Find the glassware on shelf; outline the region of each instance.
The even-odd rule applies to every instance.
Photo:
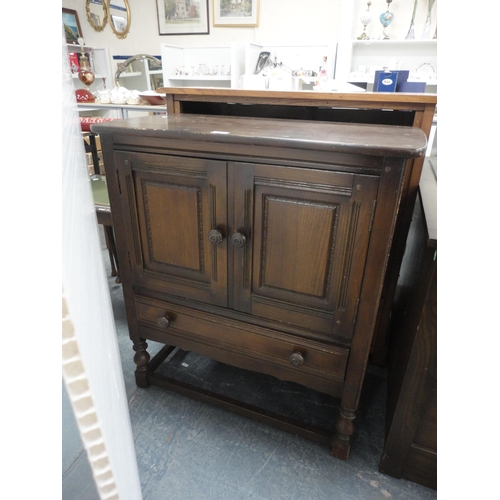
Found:
[[[431,13],[435,0],[428,0],[428,9],[427,16],[422,35],[422,39],[429,39],[430,37],[431,21]]]
[[[414,25],[415,17],[418,1],[419,0],[415,0],[414,3],[413,11],[410,26],[407,34],[405,38],[406,39],[415,39],[414,29]]]
[[[320,68],[319,76],[316,85],[314,85],[313,89],[316,90],[322,91],[326,91],[330,90],[329,79],[328,74],[326,69],[327,63],[327,56],[323,56],[323,63],[321,67]]]
[[[81,91],[76,93],[77,99],[79,101],[92,102],[96,101],[89,89],[91,85],[95,80],[95,76],[90,66],[89,59],[85,53],[84,48],[85,43],[83,38],[79,37],[78,40],[81,49],[80,64],[80,69],[78,75],[79,80],[87,87],[86,91]]]
[[[363,25],[363,30],[362,35],[358,36],[358,40],[367,40],[370,38],[366,33],[366,28],[368,24],[372,21],[373,17],[371,12],[370,11],[371,1],[367,1],[367,10],[362,15],[360,20]]]
[[[383,32],[381,36],[378,38],[382,39],[387,40],[389,39],[389,37],[386,33],[386,28],[391,24],[394,19],[394,14],[389,11],[390,4],[392,3],[392,0],[386,0],[387,4],[387,8],[386,12],[382,13],[380,16],[380,21],[383,27]]]

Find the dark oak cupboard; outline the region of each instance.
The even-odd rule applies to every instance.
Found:
[[[313,120],[318,121],[412,126],[421,129],[428,138],[436,111],[437,95],[426,93],[405,93],[365,92],[349,93],[306,91],[280,91],[182,87],[166,87],[157,90],[165,95],[167,112],[171,117],[175,114],[201,114],[274,118],[293,120]],[[399,274],[423,165],[425,158],[419,157],[407,161],[400,203],[375,326],[370,353],[370,359],[373,364],[382,366],[386,365],[389,342],[389,327]]]
[[[416,127],[328,123],[220,116],[183,114],[174,116],[139,118],[94,125],[93,132],[100,134],[116,236],[130,336],[134,344],[137,384],[143,388],[155,383],[330,444],[336,457],[346,459],[368,356],[408,160],[425,154],[426,135]],[[176,347],[208,356],[215,360],[298,383],[342,399],[335,435],[331,436],[255,409],[168,379],[154,372]],[[147,350],[147,339],[166,345],[152,360]]]

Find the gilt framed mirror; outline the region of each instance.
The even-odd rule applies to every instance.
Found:
[[[116,36],[121,39],[126,38],[130,28],[131,20],[131,15],[128,0],[107,0],[108,14],[108,19],[111,27]]]
[[[100,32],[104,29],[108,21],[108,10],[106,0],[86,0],[86,8],[87,20],[91,26],[95,31]]]

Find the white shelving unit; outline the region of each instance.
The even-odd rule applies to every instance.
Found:
[[[233,44],[229,47],[184,47],[162,44],[161,49],[163,63],[163,78],[164,86],[174,86],[178,87],[201,86],[228,88],[235,86],[234,82],[238,82],[243,63],[242,59],[243,49],[242,44]]]
[[[373,84],[375,70],[381,70],[385,67],[391,70],[409,70],[410,74],[408,81],[418,81],[427,83],[426,91],[437,92],[437,40],[377,40],[359,41],[351,41],[351,64],[346,79],[351,82],[365,82],[369,84]]]
[[[104,48],[89,47],[85,45],[85,51],[89,56],[89,61],[95,76],[95,80],[90,88],[91,92],[104,89],[104,79],[106,88],[111,88],[114,86],[108,50]],[[68,53],[75,53],[80,54],[81,50],[79,44],[67,44]],[[72,73],[75,89],[86,88],[80,81],[77,73]]]
[[[318,74],[323,62],[324,57],[328,57],[326,67],[328,75],[333,78],[334,73],[336,50],[336,46],[274,45],[268,45],[253,43],[247,43],[245,51],[245,60],[244,71],[245,79],[242,83],[243,88],[259,88],[255,84],[255,79],[253,76],[259,57],[260,53],[264,51],[269,52],[271,61],[278,64],[276,70],[284,67],[284,73],[301,69],[314,71]],[[272,76],[277,71],[270,71],[271,75],[267,83],[270,89],[274,88],[278,90],[300,90],[307,79],[295,77],[281,78]],[[257,77],[257,83],[263,78]]]
[[[357,40],[361,25],[356,16],[356,2],[343,0],[341,10],[340,29],[337,55],[336,78],[344,81],[364,83],[368,85],[367,90],[371,90],[375,71],[384,69],[386,67],[390,70],[410,70],[409,81],[426,81],[426,92],[436,93],[438,80],[437,73],[437,39],[416,39],[412,40],[400,39],[381,40],[373,38],[368,40]]]
[[[162,52],[164,85],[181,87],[198,86],[240,88],[244,86],[243,75],[252,76],[255,70],[259,55],[262,51],[269,51],[271,55],[271,60],[279,62],[286,68],[293,70],[301,68],[318,72],[325,56],[327,57],[327,71],[333,77],[336,51],[336,46],[323,46],[285,45],[281,46],[252,43],[233,43],[228,47],[182,47],[162,44]]]
[[[156,90],[156,88],[163,86],[163,70],[161,67],[152,69],[152,62],[148,59],[141,59],[131,63],[126,70],[119,75],[120,84],[130,90],[147,91],[152,90]],[[120,56],[118,63],[124,63],[130,56]]]
[[[262,51],[266,51],[270,52],[270,57],[273,62],[281,63],[286,67],[292,70],[304,69],[319,72],[319,68],[323,63],[323,58],[327,56],[327,71],[329,75],[333,76],[335,61],[336,46],[312,46],[298,45],[294,46],[290,45],[266,45],[254,43],[249,43],[246,48],[245,61],[245,74],[253,74],[255,70],[259,55]]]

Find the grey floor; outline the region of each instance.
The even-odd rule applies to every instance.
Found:
[[[344,462],[333,458],[326,447],[233,414],[155,387],[146,390],[137,388],[134,379],[133,351],[128,335],[121,287],[110,276],[108,281],[112,301],[128,399],[142,490],[144,500],[187,499],[321,500],[436,499],[436,491],[408,481],[390,477],[377,472],[384,442],[385,392],[386,372],[381,368],[369,367],[361,400],[349,459]],[[315,424],[328,428],[332,425],[338,402],[333,398],[267,377],[240,370],[188,353],[177,351],[172,354],[168,369],[169,374],[230,395],[236,390],[243,400],[305,420],[312,414],[316,415]],[[63,383],[62,476],[62,500],[100,500]],[[103,254],[109,276],[109,263],[104,244]],[[150,343],[152,353],[161,346]]]

